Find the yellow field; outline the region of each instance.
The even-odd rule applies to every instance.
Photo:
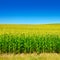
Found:
[[[44,34],[47,33],[53,33],[60,34],[60,24],[42,24],[38,25],[40,24],[35,25],[29,24],[31,25],[27,24],[19,24],[21,25],[17,24],[0,24],[0,34],[9,33],[31,33],[29,34],[36,33]]]
[[[38,55],[36,53],[32,54],[16,54],[18,55],[10,54],[6,55],[8,54],[4,54],[0,55],[0,60],[60,60],[60,54],[52,53],[43,53]]]

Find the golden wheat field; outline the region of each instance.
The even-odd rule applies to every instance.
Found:
[[[30,24],[19,24],[21,25],[17,24],[0,24],[0,34],[9,33],[26,33],[24,34],[28,33],[32,34],[33,33],[37,34],[36,33],[44,34],[47,33],[54,33],[59,34],[60,32],[60,24],[39,24],[41,25],[37,24],[36,25],[32,24],[34,25]]]
[[[10,34],[11,33],[11,34],[22,34],[23,32],[24,34],[28,35],[28,34],[32,35],[32,34],[35,34],[38,35],[38,34],[40,35],[41,33],[43,36],[44,34],[55,34],[55,35],[59,35],[60,36],[60,24],[0,24],[0,35],[1,35],[0,37],[2,36],[2,34]],[[23,53],[21,54],[19,53],[19,51],[18,51],[18,54],[14,54],[14,53],[11,54],[11,53],[10,54],[9,53],[6,53],[7,54],[3,53],[3,54],[0,54],[0,60],[60,60],[60,53],[58,54],[58,53],[50,53],[48,52],[48,53],[40,53],[40,54],[38,54],[34,52],[34,53]],[[6,48],[7,50],[8,51],[7,47],[5,46],[9,44],[3,45],[3,47],[2,47],[3,49],[1,49],[2,52],[5,52],[3,51],[4,48]],[[54,44],[54,46],[52,44],[51,49],[52,47],[55,47],[55,43],[52,42]],[[60,52],[60,49],[57,51]],[[8,38],[4,40],[8,40]],[[54,52],[55,50],[53,51],[53,49],[52,49],[53,52]],[[25,49],[25,52],[27,49]],[[16,51],[14,50],[15,53],[17,50]],[[60,38],[58,39],[60,41],[59,39],[60,39]],[[39,48],[37,47],[37,49]],[[59,49],[60,47],[58,47]],[[0,38],[3,39],[3,38]],[[0,42],[2,41],[3,42],[2,40]],[[47,44],[48,45],[49,43]],[[15,45],[17,45],[15,44]],[[13,47],[14,48],[14,46]],[[50,38],[49,38],[50,39]],[[18,40],[18,39],[17,39]],[[52,41],[52,40],[51,40]],[[10,42],[11,42],[11,41]],[[37,43],[38,44],[38,43]],[[33,46],[33,45],[32,45]],[[58,45],[57,45],[58,46]],[[1,47],[1,46],[0,47]],[[12,46],[11,46],[12,47]],[[34,47],[33,47],[34,48]],[[55,49],[55,48],[54,48]],[[57,49],[56,49],[57,50]],[[5,50],[6,51],[6,50]],[[39,51],[39,50],[38,50]],[[9,51],[10,52],[10,51]]]

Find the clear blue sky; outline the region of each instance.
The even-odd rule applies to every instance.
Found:
[[[38,24],[51,23],[60,23],[60,0],[0,0],[0,24]]]

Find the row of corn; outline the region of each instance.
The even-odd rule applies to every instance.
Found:
[[[0,37],[0,54],[5,53],[16,53],[14,54],[21,53],[34,53],[34,52],[38,53],[42,53],[46,52],[51,53],[60,53],[60,39],[59,35],[50,34],[40,35],[33,34],[31,35],[27,34],[29,35],[21,34],[1,34]]]

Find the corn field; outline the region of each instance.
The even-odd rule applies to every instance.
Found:
[[[51,53],[60,53],[60,36],[55,34],[48,34],[42,35],[36,34],[38,35],[34,34],[30,35],[31,34],[25,35],[24,33],[22,34],[1,34],[0,37],[0,54],[7,53],[12,53],[16,54],[21,53],[35,53],[33,52],[40,53],[48,52]]]
[[[44,25],[46,24],[38,25],[28,25],[30,24],[26,25],[23,24],[19,25],[14,24],[16,25],[12,24],[13,25],[5,24],[0,24],[0,54],[6,53],[10,54],[9,53],[19,54],[20,53],[32,53],[36,52],[37,53],[46,53],[44,52],[49,53],[60,53],[60,24],[50,24]]]

